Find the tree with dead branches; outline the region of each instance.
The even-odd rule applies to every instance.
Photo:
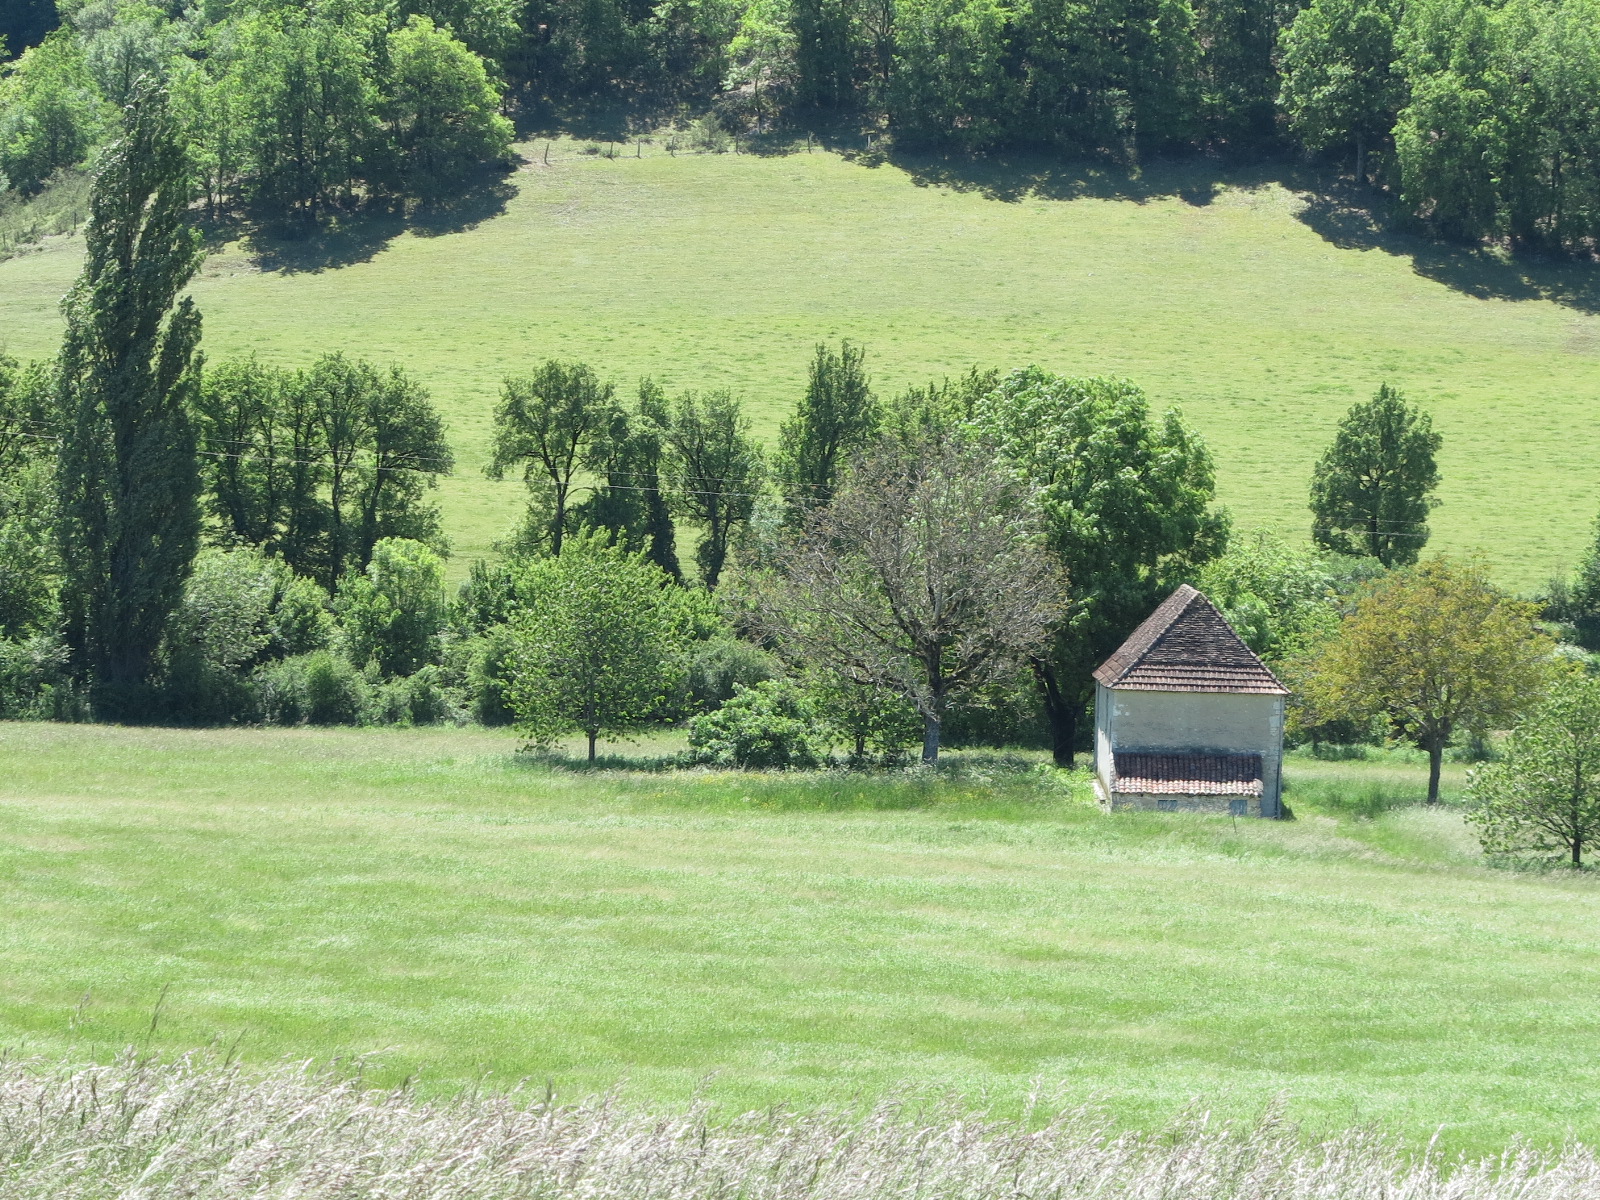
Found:
[[[942,724],[952,699],[1021,667],[1043,644],[1065,601],[1065,581],[1042,546],[1030,495],[979,446],[919,445],[909,457],[901,447],[860,461],[843,490],[780,550],[776,568],[757,584],[757,602],[768,631],[789,657],[835,672],[859,685],[894,689],[915,705],[924,723],[923,763],[937,762]]]

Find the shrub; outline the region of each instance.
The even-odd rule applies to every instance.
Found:
[[[444,671],[438,666],[430,664],[421,668],[411,676],[394,679],[370,689],[362,715],[364,724],[429,725],[447,723],[463,723],[466,717],[460,692],[446,684]]]
[[[751,687],[779,677],[782,671],[775,657],[751,643],[729,636],[720,636],[694,644],[690,649],[687,674],[688,702],[694,712],[714,710],[731,700],[739,687]]]
[[[87,718],[87,705],[68,675],[68,652],[60,637],[53,635],[38,635],[17,641],[0,640],[0,719],[82,720]]]
[[[436,660],[446,612],[443,585],[443,560],[422,542],[400,538],[385,538],[375,543],[372,558],[364,572],[349,574],[341,585],[335,606],[341,622],[346,656],[360,667],[374,661],[385,677],[411,675],[422,665]]]
[[[812,705],[799,691],[786,681],[770,680],[751,687],[736,684],[734,697],[718,710],[696,717],[689,725],[690,762],[744,769],[803,768],[818,766],[822,737]]]
[[[334,725],[359,723],[369,704],[369,686],[361,674],[344,658],[325,650],[286,659],[263,668],[256,675],[262,712],[266,722],[283,725]]]

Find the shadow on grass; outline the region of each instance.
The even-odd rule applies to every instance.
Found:
[[[249,226],[245,238],[246,248],[261,271],[288,274],[317,273],[371,260],[395,238],[407,232],[426,237],[463,232],[503,213],[516,191],[508,169],[483,172],[466,191],[444,203],[418,206],[409,210],[381,209],[341,215],[330,222],[303,229],[262,223]],[[209,233],[213,242],[237,235],[241,222],[216,224]]]
[[[1046,155],[945,156],[892,152],[884,160],[907,172],[918,185],[945,187],[1004,202],[1018,202],[1030,198],[1065,200],[1084,198],[1145,202],[1173,197],[1195,207],[1208,206],[1225,187],[1248,189],[1277,185],[1300,195],[1304,202],[1296,218],[1329,243],[1342,249],[1371,250],[1409,259],[1416,274],[1474,298],[1509,300],[1549,300],[1586,313],[1600,313],[1600,268],[1593,263],[1509,254],[1493,246],[1450,243],[1406,228],[1380,192],[1354,186],[1317,168],[1287,162],[1241,163],[1206,157],[1151,161],[1136,169],[1110,161],[1066,161]]]
[[[1600,269],[1593,263],[1545,258],[1533,255],[1511,255],[1497,247],[1449,243],[1400,228],[1378,193],[1341,186],[1309,194],[1297,218],[1331,244],[1342,249],[1374,250],[1408,259],[1417,274],[1475,298],[1516,301],[1547,300],[1588,313],[1600,313]]]

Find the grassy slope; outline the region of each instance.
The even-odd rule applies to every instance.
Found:
[[[831,155],[585,158],[559,146],[551,167],[524,167],[505,211],[460,232],[335,246],[339,269],[296,270],[319,261],[309,250],[265,273],[238,247],[214,257],[197,286],[213,357],[247,350],[293,364],[331,348],[407,364],[434,389],[448,414],[464,468],[446,490],[448,525],[464,555],[478,554],[509,525],[521,501],[515,483],[491,484],[479,475],[499,377],[548,356],[585,358],[624,381],[650,372],[674,387],[733,387],[746,394],[768,435],[802,386],[809,348],[816,340],[850,337],[869,344],[877,385],[885,391],[978,363],[1126,374],[1143,384],[1160,405],[1180,404],[1208,437],[1220,461],[1223,496],[1245,525],[1303,530],[1307,473],[1341,411],[1388,379],[1431,408],[1446,439],[1436,545],[1487,550],[1510,582],[1530,586],[1576,556],[1600,497],[1600,430],[1590,413],[1600,385],[1600,321],[1594,314],[1595,267],[1548,268],[1531,276],[1416,242],[1359,250],[1372,239],[1321,208],[1300,220],[1301,200],[1278,183],[1242,177],[1212,193],[1220,177],[1199,167],[1129,186],[1114,180],[1048,181],[1046,191],[1094,193],[1077,199],[989,199],[995,188],[920,187],[900,168],[855,166]],[[76,242],[0,264],[0,343],[27,356],[49,352],[56,334],[55,303],[77,268]],[[1467,291],[1511,297],[1562,291],[1581,302],[1473,298]]]
[[[248,1059],[378,1052],[389,1079],[422,1063],[433,1080],[548,1078],[569,1092],[615,1085],[644,1098],[677,1102],[701,1084],[725,1102],[850,1100],[908,1080],[1014,1104],[1036,1077],[1076,1098],[1099,1093],[1122,1118],[1159,1121],[1200,1092],[1237,1111],[1284,1091],[1294,1114],[1321,1126],[1373,1120],[1420,1142],[1442,1123],[1449,1146],[1492,1148],[1514,1134],[1597,1138],[1594,993],[1600,962],[1600,896],[1590,880],[1509,876],[1479,868],[1454,816],[1413,810],[1358,824],[1313,815],[1287,825],[1162,814],[1103,816],[1047,783],[926,788],[910,783],[723,775],[580,774],[514,764],[508,737],[476,732],[251,731],[197,732],[0,724],[0,1039],[32,1051],[104,1055],[133,1041],[168,1050],[237,1037]],[[1304,793],[1361,769],[1317,763]],[[170,983],[152,1036],[152,1008]]]

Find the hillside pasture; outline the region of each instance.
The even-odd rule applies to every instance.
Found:
[[[1245,1117],[1281,1095],[1290,1115],[1319,1130],[1373,1123],[1417,1146],[1440,1129],[1447,1148],[1496,1151],[1513,1137],[1598,1139],[1595,990],[1600,970],[1600,892],[1590,878],[1489,870],[1454,811],[1391,806],[1420,792],[1420,772],[1401,763],[1291,763],[1290,799],[1301,819],[1280,823],[1162,813],[1105,815],[1090,805],[1084,776],[1061,776],[1025,756],[960,753],[943,773],[758,775],[661,770],[662,746],[615,747],[607,770],[523,761],[510,735],[468,730],[167,730],[0,724],[0,1042],[12,1053],[104,1061],[129,1046],[168,1053],[209,1045],[253,1063],[366,1056],[368,1077],[391,1084],[418,1072],[425,1092],[527,1078],[572,1099],[617,1088],[628,1100],[672,1107],[699,1095],[721,1106],[856,1104],[906,1086],[1016,1113],[1036,1083],[1067,1104],[1096,1099],[1118,1122],[1161,1126],[1196,1097]],[[1372,817],[1318,806],[1343,781],[1380,788]]]
[[[1290,171],[1158,165],[1138,176],[1020,164],[967,167],[931,161],[869,167],[831,153],[670,155],[657,143],[612,160],[560,142],[526,147],[523,168],[459,212],[414,222],[374,221],[314,242],[221,245],[195,284],[211,358],[244,353],[296,365],[330,350],[403,364],[432,389],[446,415],[461,465],[442,493],[458,573],[508,530],[522,505],[519,484],[482,478],[499,379],[549,357],[585,359],[628,391],[646,373],[672,388],[731,388],[746,396],[759,430],[770,438],[802,388],[812,344],[847,337],[866,344],[880,393],[984,364],[1124,375],[1142,384],[1158,406],[1178,405],[1205,434],[1220,464],[1220,493],[1242,527],[1305,532],[1308,471],[1343,411],[1387,380],[1432,411],[1445,438],[1435,546],[1486,552],[1507,582],[1530,589],[1577,558],[1600,502],[1600,430],[1592,416],[1600,384],[1600,276],[1592,264],[1516,266],[1496,256],[1382,233],[1357,205],[1321,195]],[[22,356],[50,354],[60,330],[56,304],[76,273],[82,242],[65,236],[0,265],[0,346]]]

